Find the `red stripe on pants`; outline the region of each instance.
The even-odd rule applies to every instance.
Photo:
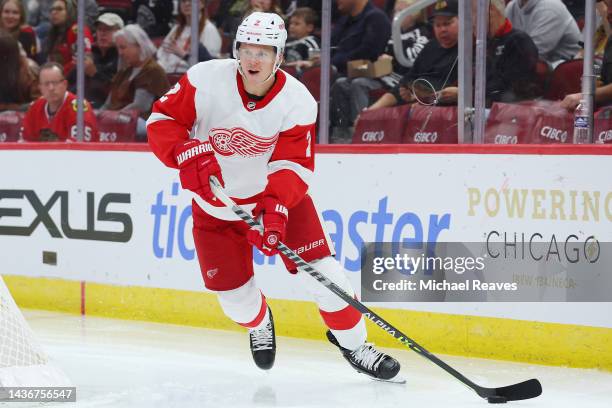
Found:
[[[265,314],[267,310],[267,305],[265,297],[262,292],[261,296],[262,298],[261,308],[257,316],[250,322],[246,323],[237,323],[243,326],[248,328],[252,328],[257,326],[261,323],[265,316]]]
[[[360,321],[362,314],[352,306],[348,305],[345,308],[338,311],[332,312],[328,312],[318,309],[325,323],[330,329],[339,330],[347,330],[353,328]]]

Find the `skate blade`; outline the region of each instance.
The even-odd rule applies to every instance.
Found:
[[[398,384],[406,384],[407,380],[399,374],[394,377],[390,379],[381,379],[369,376],[368,377],[375,381]]]

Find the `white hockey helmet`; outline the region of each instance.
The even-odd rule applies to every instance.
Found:
[[[276,48],[276,62],[273,72],[274,74],[280,65],[287,38],[287,33],[284,21],[280,16],[274,13],[258,12],[253,12],[244,19],[238,28],[233,46],[233,57],[239,61],[238,48],[241,43],[272,46]]]

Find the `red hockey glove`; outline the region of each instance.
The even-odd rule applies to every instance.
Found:
[[[215,197],[210,187],[209,180],[209,176],[216,176],[220,183],[224,185],[220,167],[214,155],[214,152],[209,142],[202,142],[196,139],[192,139],[178,144],[174,150],[176,161],[179,167],[179,175],[182,187],[192,191],[207,200],[212,201]]]
[[[253,216],[256,218],[262,214],[262,223],[264,228],[263,235],[257,229],[252,229],[247,232],[247,239],[249,243],[255,246],[262,251],[265,255],[270,256],[275,255],[278,251],[277,247],[279,242],[284,241],[286,227],[288,219],[288,209],[275,198],[270,196],[266,196],[259,202],[253,211]]]

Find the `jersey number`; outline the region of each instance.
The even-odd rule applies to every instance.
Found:
[[[165,102],[168,98],[168,96],[178,93],[178,92],[180,89],[180,84],[177,82],[165,95],[160,98],[160,102]]]

